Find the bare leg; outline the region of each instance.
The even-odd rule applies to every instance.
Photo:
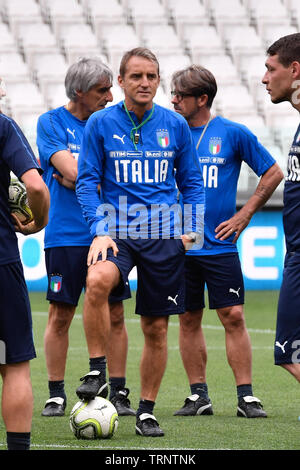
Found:
[[[141,325],[145,340],[140,366],[141,382],[141,398],[145,400],[150,400],[155,402],[165,370],[167,361],[167,342],[168,316],[160,317],[149,317],[141,316]]]
[[[68,331],[74,315],[76,307],[65,303],[53,302],[49,304],[49,315],[44,337],[44,347],[49,381],[58,381],[64,379],[69,339]]]
[[[115,264],[109,261],[99,261],[98,263],[89,267],[87,276],[86,291],[84,302],[83,315],[83,320],[88,349],[89,353],[89,357],[94,358],[92,357],[106,356],[106,352],[108,347],[110,335],[110,313],[108,301],[108,297],[113,287],[117,285],[119,281],[120,275],[119,271]]]
[[[250,338],[246,327],[242,305],[233,306],[220,309],[217,310],[218,315],[225,329],[225,335],[226,349],[228,362],[232,369],[237,386],[243,384],[251,384],[252,380],[252,355]]]
[[[294,376],[299,383],[300,381],[300,364],[298,363],[292,363],[290,364],[282,364],[283,369],[284,368]]]
[[[126,377],[126,366],[128,347],[128,336],[126,327],[124,319],[124,308],[122,302],[117,302],[110,305],[110,312],[111,326],[110,337],[107,349],[107,356],[109,375],[111,377]]]
[[[206,372],[207,356],[206,345],[202,327],[203,309],[197,311],[189,312],[179,315],[180,324],[179,337],[180,352],[185,370],[190,384],[199,383],[206,383]]]
[[[21,363],[5,365],[0,365],[0,371],[3,380],[2,399],[2,414],[7,432],[19,432],[23,433],[31,431],[31,427],[33,410],[33,397],[31,380],[30,375],[30,363],[27,361]]]

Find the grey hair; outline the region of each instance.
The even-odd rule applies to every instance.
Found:
[[[72,101],[76,101],[77,97],[77,91],[87,92],[94,86],[101,81],[112,84],[113,80],[113,74],[107,65],[103,63],[101,59],[96,57],[88,58],[90,57],[82,57],[68,68],[65,79],[65,87],[68,98]]]

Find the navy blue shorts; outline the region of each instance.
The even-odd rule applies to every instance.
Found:
[[[114,263],[119,269],[121,276],[121,282],[112,293],[116,295],[122,294],[132,267],[136,266],[137,274],[136,314],[147,316],[162,316],[183,313],[185,309],[184,304],[184,269],[185,251],[181,239],[161,239],[157,240],[149,239],[127,240],[116,239],[115,241],[119,249],[118,256],[114,256],[111,249],[108,250],[107,259]]]
[[[81,294],[86,285],[87,265],[87,258],[89,250],[89,246],[71,246],[67,247],[57,247],[45,249],[45,258],[48,281],[47,300],[52,301],[66,303],[72,305],[77,306]],[[131,297],[129,285],[127,285],[125,290],[123,296],[117,297],[111,296],[109,300],[113,302],[124,300]]]
[[[229,306],[244,304],[244,282],[238,253],[226,253],[221,255],[195,256],[186,256],[185,270],[186,278],[186,310],[191,311],[202,309],[205,307],[205,285],[207,286],[209,302],[209,308],[214,309],[223,308]]]
[[[300,252],[286,253],[283,275],[283,278],[279,296],[277,316],[276,334],[274,350],[275,365],[295,363],[300,363]]]
[[[17,262],[11,264],[0,266],[0,280],[1,284],[0,293],[0,364],[12,364],[30,360],[36,357],[33,339],[31,310],[30,305],[27,287],[25,281],[21,262]]]

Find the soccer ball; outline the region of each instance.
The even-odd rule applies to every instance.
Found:
[[[9,190],[9,194],[8,201],[10,209],[12,213],[16,214],[21,223],[26,224],[33,220],[33,215],[30,208],[29,208],[26,190],[26,187],[20,181],[16,179],[12,179],[10,183]]]
[[[117,429],[118,425],[118,415],[116,409],[112,403],[101,397],[96,397],[92,400],[88,401],[80,401],[76,403],[71,412],[70,417],[70,427],[74,434],[79,439],[94,439],[111,438]]]

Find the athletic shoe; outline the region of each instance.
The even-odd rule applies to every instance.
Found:
[[[136,434],[141,435],[147,437],[157,437],[164,436],[164,431],[160,428],[158,423],[156,419],[152,414],[147,413],[143,413],[137,418],[136,423]]]
[[[108,384],[107,384],[103,373],[99,371],[95,370],[90,372],[81,378],[79,379],[84,382],[77,388],[76,393],[78,397],[82,400],[91,400],[98,396],[106,398],[108,394]]]
[[[54,397],[52,398],[51,398],[46,401],[44,409],[41,414],[42,416],[51,417],[55,417],[64,416],[64,412],[66,407],[66,401],[61,397]]]
[[[201,397],[197,394],[193,394],[185,399],[183,407],[175,412],[173,416],[184,416],[207,415],[213,415],[213,411],[212,404],[209,398],[208,399]]]
[[[238,402],[237,412],[237,416],[241,417],[250,418],[266,418],[267,416],[266,412],[264,411],[260,401],[258,398],[251,396],[247,396],[240,398]]]
[[[130,401],[128,398],[129,393],[129,389],[127,388],[122,388],[124,389],[119,389],[115,395],[110,399],[111,402],[115,407],[117,411],[119,416],[127,416],[131,415],[134,416],[136,415],[136,411],[130,407]]]

